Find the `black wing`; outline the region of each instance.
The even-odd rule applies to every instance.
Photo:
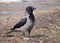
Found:
[[[12,30],[6,33],[7,34],[8,34],[14,31],[15,31],[16,28],[20,28],[21,27],[25,24],[26,24],[27,20],[27,18],[23,18],[25,19],[21,19],[14,27],[9,30]]]
[[[26,25],[27,19],[28,18],[23,18],[25,19],[21,19],[11,30],[16,30],[14,29],[19,28],[22,27],[25,23]]]

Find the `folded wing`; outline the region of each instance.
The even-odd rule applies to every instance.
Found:
[[[27,20],[27,18],[23,18],[25,19],[21,19],[14,27],[10,29],[11,31],[6,34],[8,34],[12,32],[16,29],[21,27],[26,24]]]

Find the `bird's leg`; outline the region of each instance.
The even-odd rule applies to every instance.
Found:
[[[30,32],[32,31],[28,31],[28,37],[30,37]]]
[[[24,38],[25,37],[25,33],[23,33]]]
[[[23,32],[23,36],[26,37],[30,37],[30,33],[31,31],[30,30],[26,32]],[[26,34],[25,35],[25,33],[26,33]]]
[[[27,31],[26,34],[24,32],[23,35],[25,37],[29,37],[30,36],[30,32]]]

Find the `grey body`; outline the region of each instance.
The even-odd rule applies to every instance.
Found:
[[[30,20],[28,16],[27,18],[26,16],[27,20],[26,24],[19,29],[16,30],[19,30],[23,33],[27,32],[30,28],[31,30],[34,24],[31,19]]]
[[[33,14],[33,10],[36,9],[30,6],[29,5],[26,9],[27,14],[26,12],[27,15],[18,22],[14,27],[10,29],[11,31],[6,34],[8,34],[16,30],[20,30],[20,32],[22,32],[25,37],[25,34],[27,31],[30,36],[30,33],[33,27],[35,22],[35,18]]]

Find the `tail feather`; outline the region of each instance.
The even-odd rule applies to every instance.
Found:
[[[7,34],[8,34],[14,31],[12,31],[12,30],[6,33]]]
[[[17,28],[12,28],[9,30],[15,30]]]
[[[6,33],[7,34],[8,34],[12,32],[14,32],[15,28],[11,28],[10,30],[12,30]]]

